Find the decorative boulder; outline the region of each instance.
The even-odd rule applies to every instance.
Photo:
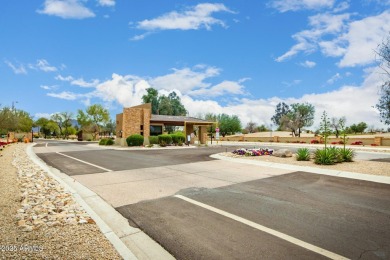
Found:
[[[292,157],[292,152],[290,150],[286,149],[280,149],[276,151],[273,154],[273,156],[280,157],[284,157],[282,158],[288,157]]]

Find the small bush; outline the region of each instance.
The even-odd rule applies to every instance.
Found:
[[[317,149],[315,152],[314,157],[314,161],[316,164],[327,165],[331,165],[335,164],[335,161],[334,154],[329,152],[328,149]]]
[[[130,146],[139,146],[143,145],[144,141],[144,137],[142,135],[138,134],[133,134],[135,135],[132,135],[126,138],[127,145]]]
[[[180,142],[183,142],[181,143],[185,142],[185,138],[184,134],[178,133],[174,134],[170,134],[170,135],[172,139],[172,143],[176,145]]]
[[[333,157],[334,163],[339,163],[343,162],[343,158],[341,152],[342,149],[340,148],[333,147],[329,147],[328,149],[327,147],[327,152],[331,154],[330,156]]]
[[[154,144],[158,144],[159,143],[158,138],[158,136],[149,136],[149,143],[153,145]]]
[[[355,152],[351,149],[342,149],[341,148],[340,153],[342,157],[344,162],[352,162],[355,155]]]
[[[102,139],[99,141],[99,145],[106,145],[107,141],[107,139]]]
[[[166,147],[167,145],[165,141],[162,141],[159,143],[160,147]]]
[[[317,140],[311,140],[311,142],[309,143],[314,144],[319,144],[319,141]]]
[[[107,145],[113,145],[114,144],[114,140],[112,139],[107,139],[106,144]]]
[[[159,142],[160,146],[163,141],[165,144],[165,146],[172,143],[172,139],[171,135],[165,134],[161,135],[159,135],[158,138],[158,144]]]
[[[308,148],[299,148],[297,151],[297,157],[296,157],[298,161],[309,161],[310,159],[310,152]]]

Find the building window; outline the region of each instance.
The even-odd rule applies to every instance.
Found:
[[[150,125],[150,135],[153,136],[157,136],[162,134],[162,126],[160,125]]]
[[[140,130],[143,131],[144,129],[143,130],[144,126],[142,125],[140,125]]]

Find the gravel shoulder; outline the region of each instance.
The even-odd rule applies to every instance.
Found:
[[[228,157],[238,158],[251,160],[255,160],[267,162],[286,164],[301,166],[314,167],[323,169],[343,171],[353,172],[373,175],[386,176],[390,176],[390,163],[385,162],[369,161],[357,160],[353,162],[346,162],[333,165],[318,165],[311,161],[297,161],[294,153],[292,157],[284,158],[266,155],[264,156],[244,156],[236,155],[230,152],[225,153],[220,153],[220,155]]]
[[[0,164],[0,206],[1,210],[0,219],[0,259],[122,259],[94,222],[70,196],[63,189],[57,182],[45,175],[43,184],[37,181],[42,179],[38,174],[44,174],[25,154],[26,144],[13,144],[1,151]],[[51,222],[51,218],[61,215],[55,211],[64,211],[69,209],[59,209],[58,198],[64,198],[65,204],[71,205],[70,209],[80,208],[83,218],[69,215]],[[35,184],[30,186],[25,183]],[[55,206],[51,209],[49,205]],[[42,185],[42,190],[38,185]]]

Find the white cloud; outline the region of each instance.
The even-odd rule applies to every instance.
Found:
[[[289,1],[283,0],[276,0],[272,1],[268,4],[269,6],[278,10],[281,12],[293,11],[304,10],[316,10],[326,8],[332,8],[335,2],[335,0],[287,0]]]
[[[180,90],[183,94],[187,94],[187,93],[195,89],[199,89],[208,88],[212,84],[204,82],[205,79],[219,75],[220,69],[214,67],[200,66],[198,65],[192,69],[190,68],[177,69],[173,69],[173,73],[162,76],[160,76],[150,80],[150,85],[157,89],[176,89]]]
[[[70,100],[75,100],[80,97],[81,97],[81,95],[76,93],[65,91],[64,92],[58,93],[47,93],[47,95],[53,97],[61,99]]]
[[[27,74],[27,71],[23,64],[21,64],[18,66],[15,65],[10,62],[11,61],[6,60],[4,61],[6,65],[7,65],[12,69],[15,74]]]
[[[224,81],[222,82],[209,88],[203,88],[194,90],[189,92],[188,95],[191,96],[202,96],[213,97],[220,96],[228,94],[241,95],[245,94],[244,88],[246,88],[238,82],[230,81]]]
[[[70,81],[71,85],[76,85],[82,87],[93,87],[99,84],[99,80],[98,79],[94,79],[89,82],[86,81],[82,78],[78,79],[77,79]]]
[[[375,59],[375,55],[374,51],[377,47],[384,39],[388,34],[390,30],[390,11],[386,11],[376,16],[368,17],[358,21],[355,21],[350,24],[348,33],[343,38],[348,43],[345,49],[345,53],[339,64],[340,67],[352,67],[358,65],[364,65],[372,63]]]
[[[349,8],[350,6],[348,2],[342,2],[338,4],[333,10],[333,12],[340,12],[345,10]]]
[[[49,62],[46,61],[48,60],[42,59],[41,60],[37,60],[37,63],[33,67],[43,71],[46,72],[52,72],[57,71],[57,68],[53,66],[50,66]]]
[[[280,102],[284,102],[288,104],[307,102],[314,105],[316,110],[315,121],[311,129],[317,129],[320,122],[322,111],[327,111],[329,117],[337,117],[346,116],[348,125],[363,121],[370,125],[375,125],[379,127],[385,127],[380,123],[378,111],[371,106],[375,105],[378,99],[378,87],[382,81],[377,68],[368,71],[364,82],[359,86],[344,86],[339,89],[325,93],[313,94],[306,94],[299,98],[286,98],[282,99],[277,97],[265,99],[251,99],[243,98],[233,105],[222,106],[218,102],[211,100],[198,100],[188,96],[183,96],[182,101],[186,108],[188,108],[191,115],[203,114],[211,112],[214,113],[224,113],[237,115],[245,126],[250,121],[260,124],[270,125],[270,119],[274,113],[276,105]]]
[[[54,90],[58,88],[58,86],[56,85],[49,86],[47,85],[42,85],[39,87],[45,90]]]
[[[344,31],[347,26],[346,23],[350,18],[350,14],[340,14],[336,15],[328,13],[319,14],[309,17],[309,24],[312,28],[309,30],[305,30],[297,33],[292,36],[297,43],[288,51],[284,54],[278,57],[276,61],[280,62],[292,57],[296,55],[300,52],[311,53],[318,49],[322,40],[323,36],[331,36],[338,35]]]
[[[223,21],[213,17],[212,16],[213,13],[222,12],[228,12],[233,13],[225,5],[221,4],[202,3],[188,9],[182,12],[173,11],[171,12],[150,20],[144,20],[137,23],[137,28],[149,31],[158,30],[197,30],[201,28],[205,28],[209,31],[213,25],[219,25],[225,27],[225,23]]]
[[[290,48],[287,52],[277,58],[276,61],[280,62],[292,57],[302,52],[307,53],[311,53],[319,49],[325,56],[336,57],[341,57],[340,62],[337,64],[341,67],[352,67],[360,65],[367,65],[371,63],[375,60],[375,55],[374,51],[379,43],[381,43],[390,30],[390,11],[386,11],[376,16],[367,17],[359,20],[352,21],[352,15],[348,13],[335,15],[330,13],[319,14],[309,17],[309,23],[310,29],[299,32],[292,36],[297,43]]]
[[[45,113],[36,113],[34,116],[34,118],[39,119],[39,118],[43,118],[50,119],[52,115],[53,114]]]
[[[64,19],[81,19],[95,17],[95,14],[91,10],[84,6],[83,1],[79,0],[45,0],[44,5],[42,10],[37,10],[37,12],[43,14],[56,16],[60,17]]]
[[[331,77],[331,78],[327,80],[327,84],[333,85],[331,84],[333,84],[338,80],[342,78],[340,74],[338,73],[336,73],[336,74]]]
[[[83,78],[75,79],[75,78],[71,76],[67,76],[65,77],[61,75],[58,75],[54,78],[57,80],[63,81],[70,82],[71,85],[74,85],[82,87],[94,87],[99,84],[100,81],[97,79],[93,79],[89,82],[85,81]]]
[[[311,61],[307,60],[305,62],[301,62],[300,65],[307,68],[312,68],[316,66],[316,62]]]
[[[144,80],[138,77],[134,76],[122,76],[114,73],[112,76],[112,79],[106,81],[98,85],[95,92],[96,96],[107,102],[117,102],[121,105],[125,107],[133,106],[138,105],[142,103],[142,96],[147,93],[145,90],[151,86]]]
[[[115,0],[98,0],[98,4],[101,6],[104,6],[111,7],[115,6]]]

